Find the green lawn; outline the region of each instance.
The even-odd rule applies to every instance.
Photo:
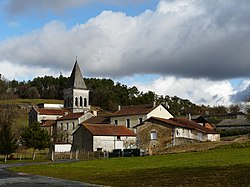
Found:
[[[37,165],[12,168],[13,170],[17,171],[30,173],[54,177],[80,181],[111,186],[248,186],[250,183],[250,148],[218,149],[201,152],[195,152],[142,157],[104,159],[88,161],[82,161],[70,163],[58,164]]]

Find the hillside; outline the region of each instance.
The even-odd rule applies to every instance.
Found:
[[[14,105],[18,108],[19,114],[14,127],[15,129],[19,129],[28,125],[28,114],[32,106],[36,105],[40,103],[51,103],[62,104],[63,102],[62,100],[58,100],[42,99],[7,99],[5,100],[0,100],[0,105],[6,105],[6,104],[10,105]]]

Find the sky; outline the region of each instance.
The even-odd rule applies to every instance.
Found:
[[[85,77],[110,78],[116,81],[129,86],[135,86],[142,92],[153,91],[159,95],[177,96],[195,103],[214,106],[236,104],[248,99],[250,89],[250,21],[250,0],[244,0],[131,0],[36,0],[0,0],[0,74],[9,80],[27,81],[39,76],[51,75],[56,76],[62,75],[69,76],[76,58]]]

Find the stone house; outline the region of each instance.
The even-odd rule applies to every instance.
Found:
[[[116,126],[109,124],[94,124],[82,123],[78,129],[73,133],[73,147],[75,150],[84,151],[106,151],[110,152],[114,149],[136,148],[136,134],[124,126]]]
[[[111,124],[118,125],[124,125],[128,128],[132,130],[133,130],[133,127],[139,124],[153,116],[167,119],[172,118],[173,116],[167,109],[164,105],[161,104],[157,106],[155,106],[152,104],[149,104],[145,105],[139,105],[119,107],[118,111],[116,111],[111,117],[110,115],[110,120]]]
[[[166,119],[154,117],[151,117],[144,122],[134,127],[136,129],[137,139],[137,146],[142,149],[148,151],[149,153],[155,151],[160,150],[165,148],[197,141],[220,141],[220,135],[215,131],[204,127],[196,123],[185,118],[176,118]]]

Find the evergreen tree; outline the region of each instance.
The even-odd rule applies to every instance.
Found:
[[[11,126],[7,123],[5,123],[1,125],[0,134],[0,154],[4,155],[5,159],[5,162],[7,162],[8,155],[9,155],[17,150],[17,145],[14,134],[12,131]]]
[[[33,150],[33,161],[35,158],[35,151],[38,150],[44,150],[44,149],[49,147],[51,140],[51,138],[47,131],[41,128],[39,123],[34,123],[29,127],[25,128],[21,136],[21,140],[22,144],[28,148],[32,148]]]
[[[17,110],[13,106],[7,105],[1,105],[0,108],[0,154],[4,155],[6,163],[8,156],[9,155],[14,152],[17,148],[17,146],[15,136],[12,130],[12,126],[14,123],[15,118],[16,120],[17,114]]]

